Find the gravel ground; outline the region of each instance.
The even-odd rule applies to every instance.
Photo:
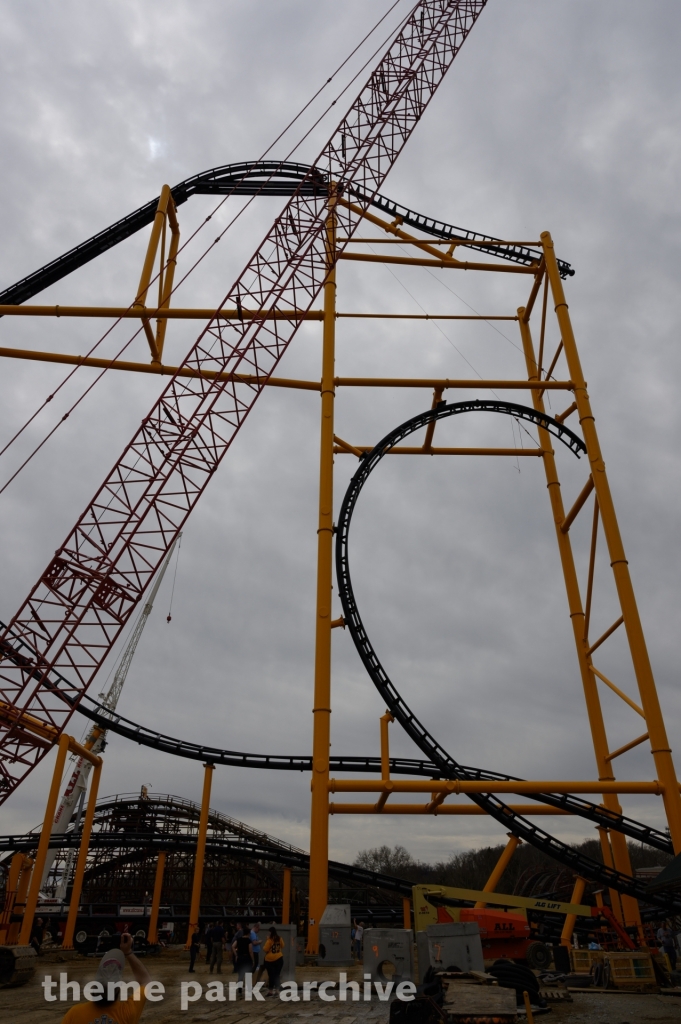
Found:
[[[180,981],[196,979],[204,986],[213,978],[204,963],[198,963],[196,975],[187,974],[187,961],[180,959],[177,952],[168,952],[148,962],[150,974],[166,986],[166,999],[158,1004],[147,1003],[142,1016],[142,1024],[173,1024],[177,1022],[224,1021],[230,1024],[267,1024],[276,1020],[286,1024],[322,1017],[337,1024],[357,1024],[388,1021],[388,1005],[375,999],[370,1003],[323,1003],[315,998],[309,1003],[285,1003],[270,998],[266,1002],[208,1003],[203,999],[190,1005],[186,1012],[180,1012]],[[648,1022],[681,1024],[681,997],[653,995],[595,994],[573,994],[573,1002],[553,1005],[551,1013],[536,1019],[557,1024],[644,1024]],[[79,981],[81,985],[94,977],[97,960],[81,958],[66,959],[56,954],[49,954],[40,958],[40,965],[32,982],[21,988],[0,990],[0,1020],[5,1024],[58,1024],[70,1004],[45,1002],[41,983],[46,974],[57,980],[61,970],[67,972],[69,979]],[[325,968],[299,968],[296,981],[333,979],[338,973]],[[349,980],[361,980],[363,970],[358,967],[347,971]],[[219,980],[227,983],[231,978],[231,970],[228,966]]]

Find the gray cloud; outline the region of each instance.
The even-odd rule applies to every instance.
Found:
[[[546,3],[491,1],[383,190],[427,214],[507,237],[531,239],[547,228],[578,272],[566,287],[671,740],[677,748],[681,711],[678,682],[679,350],[679,7],[671,0]],[[221,163],[257,157],[369,28],[380,8],[356,2],[265,2],[11,3],[0,2],[3,232],[0,281],[9,284],[157,194],[160,186]],[[353,571],[365,621],[390,674],[430,729],[461,762],[534,778],[593,778],[593,757],[542,468],[535,460],[395,459],[384,462],[362,495],[352,540]],[[186,527],[178,569],[172,623],[167,625],[168,582],[140,645],[121,703],[121,713],[186,738],[252,751],[306,753],[311,741],[319,398],[271,389],[263,396]],[[0,616],[11,617],[156,396],[158,381],[111,373],[0,500],[3,581]],[[516,325],[468,325],[341,321],[338,330],[338,374],[474,376],[521,375]],[[526,299],[527,285],[504,275],[451,275],[341,265],[338,302],[341,310],[467,312],[464,301],[487,313],[511,312]],[[349,859],[363,846],[399,842],[426,859],[500,837],[499,826],[479,818],[338,818],[330,826],[333,855]],[[215,775],[213,804],[237,817],[307,847],[308,777],[221,769]],[[369,684],[347,634],[334,631],[333,753],[377,753],[380,700]],[[137,790],[140,784],[198,799],[202,769],[112,738],[106,754],[103,793]],[[269,199],[253,206],[177,296],[182,304],[210,305],[224,295],[279,207]],[[146,241],[144,232],[44,294],[42,301],[127,304],[134,294]],[[371,392],[340,391],[336,431],[352,443],[368,444],[431,402],[426,391]],[[65,375],[57,366],[3,361],[2,440],[8,438]],[[2,319],[0,345],[84,353],[103,332],[100,322]],[[40,820],[52,761],[48,758],[4,807],[4,831],[24,829]],[[443,443],[513,443],[509,423],[469,418],[437,427]],[[2,481],[92,377],[83,369],[0,466]],[[280,375],[319,377],[320,330],[309,324],[281,362]],[[603,696],[613,749],[643,731],[634,714],[607,691]],[[603,654],[603,671],[635,694],[621,636]],[[594,636],[617,615],[604,551]],[[621,777],[649,778],[653,761],[643,745],[617,764]],[[585,465],[560,453],[566,505],[583,485]],[[625,798],[626,811],[659,826],[664,821],[659,799]],[[166,358],[179,361],[195,335],[188,325],[170,325]],[[205,197],[180,208],[184,238],[215,205]],[[550,826],[563,839],[592,835],[591,826],[559,817]],[[335,113],[296,154],[311,161],[334,125]],[[337,457],[336,499],[339,504],[355,460]],[[588,522],[575,525],[583,580]],[[395,753],[417,754],[395,727],[391,739]],[[132,335],[128,326],[102,345],[109,354]],[[205,232],[187,251],[187,261],[201,253]],[[130,358],[145,358],[143,339],[130,346]],[[223,225],[242,201],[231,201],[218,218]]]

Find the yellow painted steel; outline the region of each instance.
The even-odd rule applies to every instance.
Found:
[[[565,586],[576,651],[585,698],[599,778],[603,783],[603,803],[609,809],[621,815],[622,809],[616,794],[625,791],[612,788],[614,776],[611,764],[607,760],[608,744],[600,697],[588,655],[588,626],[582,603],[575,561],[569,533],[562,528],[566,520],[556,462],[550,434],[545,428],[538,428],[539,439],[545,452],[543,460]],[[529,380],[539,381],[542,374],[536,363],[529,321],[524,308],[518,309],[519,325]],[[632,874],[630,857],[625,837],[619,833],[612,833],[612,845],[616,869],[626,874]],[[640,925],[640,914],[637,902],[630,897],[622,896],[622,902],[627,924]],[[546,412],[542,393],[535,390],[532,394],[534,407],[540,411]],[[592,546],[591,581],[593,577],[594,539]],[[592,465],[592,474],[597,497],[596,481]],[[561,340],[559,351],[564,347]],[[556,266],[554,255],[552,265]]]
[[[199,925],[201,891],[202,887],[208,820],[209,816],[212,775],[215,766],[211,763],[206,763],[204,767],[204,780],[195,861],[187,942],[185,948],[189,948],[194,931]]]
[[[599,826],[597,829],[601,846],[603,862],[608,868],[614,868],[614,863],[611,844],[610,845],[609,830]],[[619,892],[613,889],[609,889],[610,901],[611,908],[617,919],[620,924],[624,926],[624,917]]]
[[[71,737],[64,733],[60,736],[57,746],[57,754],[39,842],[27,897],[19,939],[19,945],[26,945],[30,942],[31,932],[39,895],[40,885],[46,860],[57,803],[59,796],[62,777]]]
[[[283,871],[282,913],[282,925],[290,924],[291,885],[291,879],[292,875],[291,868],[285,867]]]
[[[634,592],[599,443],[595,422],[576,344],[550,232],[542,232],[542,237],[548,277],[571,379],[575,382],[575,399],[587,449],[600,510],[601,519],[641,700],[650,737],[651,752],[655,763],[657,776],[665,789],[664,800],[667,820],[675,853],[681,852],[681,799],[675,767],[652,671]]]
[[[532,274],[536,271],[531,267],[517,265],[460,261],[449,258],[433,259],[414,257],[405,257],[376,254],[354,253],[346,251],[339,254],[339,260],[431,267],[435,269],[474,270],[514,274]]]
[[[0,917],[0,945],[13,944],[16,940],[19,930],[19,924],[11,921],[13,914],[23,913],[26,895],[30,881],[31,873],[34,864],[33,860],[22,853],[15,853],[11,860],[9,869],[7,873],[4,903],[2,913]]]
[[[561,945],[567,946],[571,946],[572,938],[577,916],[574,912],[567,912],[561,935]],[[586,880],[579,876],[575,879],[571,902],[576,904],[582,899],[586,884]]]
[[[230,308],[216,309],[212,307],[198,308],[169,307],[165,305],[154,307],[144,307],[144,313],[147,318],[170,319],[209,320],[213,318],[229,320],[234,319],[255,319],[260,318],[290,320],[310,320],[321,321],[324,317],[323,310],[312,310],[305,312],[294,310],[254,310]],[[126,307],[50,305],[27,305],[0,305],[0,316],[12,315],[17,316],[78,317],[124,319],[140,319],[140,309],[133,304]],[[364,314],[349,314],[337,314],[337,316],[359,317]],[[477,316],[463,319],[494,319]],[[168,302],[167,288],[162,301]],[[514,317],[505,317],[502,319],[517,319]]]
[[[389,724],[394,722],[394,718],[390,712],[388,710],[380,719],[380,736],[382,779],[386,781],[390,779],[390,765],[389,742]]]
[[[77,917],[91,834],[102,767],[102,759],[97,757],[92,775],[86,812],[83,824],[79,854],[74,875],[68,918],[63,936],[62,949],[69,950],[73,948],[73,938]]]
[[[309,896],[307,951],[314,956],[318,950],[320,920],[328,900],[329,759],[330,745],[331,687],[331,613],[333,570],[333,477],[335,389],[334,378],[335,361],[336,251],[336,193],[334,185],[330,188],[326,238],[328,269],[324,290],[325,317],[323,330],[319,501],[314,694],[313,719],[313,751],[310,841]]]
[[[150,944],[154,944],[158,942],[158,921],[162,892],[164,873],[167,856],[166,851],[161,851],[158,855],[150,919],[148,934],[147,939]]]
[[[426,450],[421,447],[397,446],[387,450],[386,455],[462,455],[520,457],[542,457],[543,449],[487,448],[433,448]],[[363,453],[370,452],[374,446],[356,446],[356,451]],[[344,454],[350,452],[347,447],[338,446],[334,451]]]
[[[494,892],[498,884],[516,849],[520,845],[521,839],[509,833],[508,842],[502,853],[489,878],[483,888],[483,892]],[[479,900],[475,904],[475,909],[482,909],[486,907],[488,903]]]
[[[541,234],[542,260],[529,267],[458,261],[452,254],[459,247],[477,248],[475,242],[417,238],[402,229],[399,216],[391,224],[330,191],[327,224],[328,277],[324,286],[324,308],[303,313],[292,310],[187,309],[170,307],[180,228],[168,187],[163,188],[135,301],[128,307],[0,306],[0,315],[83,316],[142,319],[153,360],[151,364],[3,348],[0,356],[126,371],[235,380],[251,387],[274,386],[321,392],[321,420],[311,828],[309,953],[317,950],[319,920],[327,901],[329,814],[485,814],[475,804],[442,804],[454,793],[601,793],[604,807],[621,814],[618,793],[661,794],[675,851],[681,852],[681,796],[601,453],[593,416],[550,234]],[[529,391],[534,408],[545,413],[545,391],[573,391],[575,400],[555,418],[562,423],[576,411],[587,448],[590,476],[566,515],[551,437],[544,428],[538,427],[539,448],[433,448],[433,423],[422,447],[397,446],[389,454],[516,456],[542,458],[596,761],[598,781],[455,782],[391,780],[387,738],[389,715],[381,719],[382,780],[329,780],[331,693],[331,629],[345,622],[331,617],[333,522],[333,454],[361,456],[372,447],[354,445],[334,435],[335,388],[433,388],[437,401],[447,389]],[[340,318],[423,320],[518,320],[527,379],[487,380],[335,376],[335,322]],[[523,274],[534,277],[527,303],[512,315],[339,313],[336,308],[336,259]],[[322,373],[320,382],[196,371],[160,364],[168,319],[273,318],[323,321]],[[390,237],[355,241],[410,245],[417,255],[404,256],[337,251],[336,206],[340,203],[383,231]],[[597,536],[602,527],[622,614],[592,645],[588,637],[594,598]],[[623,624],[641,699],[641,707],[593,665],[593,654]],[[598,683],[600,679],[646,721],[646,733],[610,753]],[[612,760],[649,739],[658,780],[618,782],[613,771]],[[587,585],[583,602],[569,531],[593,494],[593,516]],[[198,920],[212,766],[206,766],[189,934]],[[618,871],[632,873],[625,836],[600,829],[603,854]],[[54,743],[57,736],[25,713],[9,710],[0,702],[0,719]],[[560,339],[547,368],[543,368],[549,295],[554,307]],[[641,925],[638,905],[632,898],[611,896],[613,907],[626,925]],[[375,803],[329,803],[330,792],[378,793]],[[512,804],[514,811],[528,816],[570,813],[544,804]],[[529,322],[535,305],[542,307],[538,358],[535,353]],[[160,252],[157,307],[145,306],[155,264]],[[427,794],[428,803],[392,803],[389,799],[402,792]],[[29,928],[29,911],[41,870],[34,870],[21,935]],[[560,360],[567,364],[566,380],[550,380]],[[499,248],[537,243],[497,242]],[[167,226],[172,234],[166,259]],[[155,335],[149,323],[157,319]]]
[[[572,780],[424,780],[352,780],[330,778],[327,785],[330,792],[443,793],[447,794],[470,793],[511,793],[515,794],[536,793],[621,793],[663,795],[663,788],[658,781]]]
[[[406,803],[400,804],[392,802],[382,808],[381,813],[394,815],[407,814],[459,815],[467,816],[472,815],[485,815],[487,811],[475,804],[444,804],[440,803],[434,806],[432,801],[428,805],[412,803]],[[572,815],[570,811],[544,804],[537,803],[525,804],[512,804],[508,805],[512,811],[523,816]],[[337,803],[331,802],[329,806],[329,814],[362,814],[375,813],[376,803]]]

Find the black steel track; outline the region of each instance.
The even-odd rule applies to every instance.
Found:
[[[141,725],[112,712],[93,698],[86,695],[78,706],[78,711],[99,726],[139,744],[171,754],[199,761],[237,767],[302,771],[312,771],[312,756],[255,754],[212,747],[171,737]],[[602,807],[570,794],[543,794],[527,797],[585,818],[601,826],[618,830],[633,839],[669,854],[673,854],[673,847],[667,834],[623,815],[618,815]],[[434,761],[392,757],[390,761],[392,774],[438,779],[448,777]],[[342,772],[380,774],[382,770],[380,757],[333,756],[329,758],[330,772]],[[466,766],[467,778],[488,781],[524,781],[516,777]]]
[[[581,439],[556,420],[531,408],[509,402],[476,400],[449,404],[442,402],[435,408],[413,417],[390,432],[363,458],[346,491],[338,520],[336,547],[336,574],[345,621],[363,664],[391,713],[427,758],[439,767],[442,778],[472,780],[479,777],[475,771],[459,764],[434,738],[407,705],[385,671],[371,643],[360,616],[352,586],[349,561],[349,534],[352,515],[363,486],[383,457],[404,438],[438,420],[470,412],[493,412],[511,416],[542,426],[578,456],[586,449]],[[513,833],[578,874],[640,900],[670,909],[681,908],[681,894],[663,891],[659,902],[640,881],[587,857],[516,813],[495,795],[468,794],[471,800]],[[550,793],[535,797],[543,802],[553,803],[555,799]]]
[[[78,711],[100,727],[146,747],[193,760],[235,767],[297,771],[312,771],[312,760],[309,755],[270,755],[228,750],[175,738],[134,722],[113,711],[86,694],[77,706]],[[623,815],[618,815],[602,807],[570,794],[528,795],[528,799],[547,804],[584,818],[604,827],[614,829],[637,841],[672,855],[673,847],[667,834]],[[437,762],[406,758],[390,758],[391,774],[439,779],[452,777]],[[334,756],[330,758],[330,771],[375,774],[382,772],[380,757]],[[15,646],[3,641],[0,647],[0,655],[27,666],[31,663],[34,653],[24,640],[14,635]],[[467,766],[459,766],[467,779],[491,781],[524,781],[516,777]],[[70,703],[68,681],[53,669],[44,684],[57,692]],[[551,425],[570,439],[574,451],[583,443],[567,429],[551,420]],[[521,406],[503,403],[506,408],[532,413],[534,424],[551,419]],[[458,403],[479,410],[501,403]],[[0,630],[9,629],[0,620]]]
[[[300,163],[269,161],[251,161],[220,166],[190,177],[171,189],[177,207],[194,195],[250,195],[291,197],[299,188],[307,195],[327,190],[328,176],[316,168]],[[134,234],[153,221],[158,206],[159,196],[84,242],[0,292],[0,304],[11,305],[21,304]],[[370,198],[353,183],[345,187],[345,196],[367,202],[405,224],[432,236],[454,240],[476,242],[475,250],[528,266],[538,264],[542,254],[539,249],[517,246],[502,248],[483,244],[502,241],[491,236],[453,226],[418,213],[377,194]],[[558,260],[561,277],[573,276],[574,271],[568,263]]]
[[[309,855],[304,853],[246,839],[209,836],[206,841],[206,851],[228,854],[236,858],[250,860],[257,859],[271,861],[304,871],[309,870]],[[197,834],[111,833],[100,833],[92,832],[89,849],[145,849],[149,851],[184,851],[196,853]],[[412,882],[340,862],[329,861],[329,874],[336,879],[371,886],[408,896],[412,894]],[[39,836],[36,832],[22,835],[0,836],[0,852],[29,852],[37,847]],[[70,849],[79,847],[81,839],[80,833],[70,832],[60,836],[53,835],[50,841],[50,849]]]

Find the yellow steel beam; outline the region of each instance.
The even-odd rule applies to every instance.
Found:
[[[194,930],[199,927],[200,902],[203,878],[207,833],[210,805],[210,797],[212,781],[212,775],[215,765],[207,762],[204,766],[204,779],[194,869],[189,924],[185,949],[189,948]]]
[[[370,238],[362,237],[342,238],[338,237],[337,241],[339,245],[344,243],[391,244],[398,245],[413,244],[419,247],[441,245],[451,246],[453,242],[457,247],[484,248],[493,248],[502,249],[513,246],[541,246],[541,241],[489,241],[481,240],[481,241],[446,238],[437,239],[433,238],[425,239],[414,238],[412,242],[409,238],[388,238],[380,237]]]
[[[572,507],[565,517],[563,521],[560,525],[560,529],[563,533],[567,533],[594,488],[594,482],[593,477],[591,474]]]
[[[156,307],[144,307],[144,317],[153,318],[163,322],[169,319],[194,320],[218,319],[223,320],[252,319],[263,317],[270,319],[324,321],[324,310],[241,310],[241,316],[236,308],[230,309],[169,307],[160,305]],[[140,319],[140,308],[127,307],[44,305],[0,305],[0,316],[79,317],[122,319]],[[347,318],[381,319],[479,321],[517,321],[516,315],[452,314],[440,314],[335,312],[336,319]]]
[[[57,754],[50,788],[46,805],[45,814],[26,902],[19,939],[19,945],[28,945],[30,941],[34,917],[38,901],[40,886],[47,856],[53,823],[67,754],[69,750],[69,740],[72,738],[63,732],[59,739],[57,747]]]
[[[336,386],[368,387],[421,387],[449,389],[484,389],[507,390],[573,390],[573,385],[571,381],[564,381],[542,382],[523,380],[497,379],[460,379],[438,378],[407,378],[345,377],[336,377],[334,381]]]
[[[402,803],[391,803],[382,809],[381,813],[395,815],[432,814],[436,816],[441,814],[448,815],[486,815],[487,811],[475,804],[441,804],[429,811],[430,804]],[[525,816],[570,815],[571,812],[548,805],[536,803],[529,804],[508,804],[512,811]],[[368,814],[375,813],[376,803],[337,803],[331,802],[329,806],[329,814]]]
[[[444,792],[448,794],[471,793],[511,793],[520,795],[530,793],[592,793],[607,792],[663,795],[664,789],[658,780],[647,781],[559,780],[377,780],[351,780],[330,778],[328,784],[329,792],[421,793]]]
[[[544,454],[542,449],[486,448],[431,448],[426,450],[422,447],[397,446],[387,450],[387,455],[465,455],[486,456],[490,455],[507,456],[527,456],[540,457]],[[338,445],[333,449],[338,454],[362,454],[373,450],[373,446],[344,446]],[[350,450],[354,447],[355,451]]]
[[[189,367],[177,367],[158,364],[106,359],[101,358],[18,349],[0,348],[0,357],[5,357],[72,365],[79,365],[105,369],[153,374],[165,376],[200,377],[245,383],[258,386],[262,385],[316,391],[320,391],[321,386],[319,382],[271,377],[267,378],[245,374],[227,373],[220,373],[216,371],[197,371]]]
[[[602,635],[599,639],[594,642],[588,649],[586,653],[588,657],[603,644],[602,643],[614,633],[624,621],[623,616],[620,616]]]
[[[498,884],[516,849],[522,842],[519,838],[512,834],[508,834],[508,842],[483,888],[483,892],[490,893],[494,893]],[[475,909],[484,909],[488,904],[483,900],[478,900],[475,904]]]
[[[318,952],[320,921],[328,900],[329,796],[329,765],[331,710],[331,658],[333,574],[333,457],[334,453],[336,264],[335,260],[337,219],[335,186],[330,186],[326,232],[327,277],[324,286],[324,304],[325,316],[323,330],[318,527],[317,532],[317,574],[313,716],[313,753],[311,792],[308,934],[307,948],[310,955]]]
[[[260,318],[290,320],[323,320],[323,310],[310,310],[306,312],[294,310],[252,310],[242,309],[240,315],[238,309],[190,308],[158,306],[154,307],[65,306],[60,305],[0,305],[0,316],[8,316],[89,317],[123,319],[140,319],[141,315],[147,318],[168,319],[198,319],[202,320],[219,319],[255,319]],[[347,316],[357,316],[362,314],[339,314]]]
[[[433,259],[414,257],[404,257],[376,254],[354,253],[345,251],[340,253],[338,258],[342,260],[405,265],[452,269],[485,271],[527,275],[535,273],[536,268],[519,265],[482,263],[466,261],[460,261],[449,258]]]
[[[68,917],[62,940],[62,949],[67,950],[73,949],[73,939],[77,918],[92,829],[102,768],[102,760],[97,758],[92,777],[86,812],[83,824],[79,853],[73,880]]]
[[[621,755],[636,747],[649,738],[648,731],[637,738],[624,745],[608,755],[606,759],[607,761],[611,761]]]

